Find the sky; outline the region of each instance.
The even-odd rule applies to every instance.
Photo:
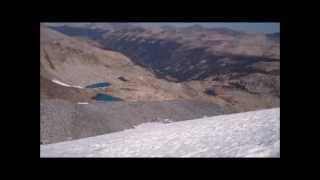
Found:
[[[224,23],[179,23],[171,22],[173,23],[138,23],[145,26],[156,26],[171,25],[180,27],[184,27],[199,24],[197,25],[202,25],[202,26],[211,28],[214,27],[220,27],[227,28],[249,32],[256,33],[256,32],[265,33],[269,33],[280,32],[280,23],[276,22],[257,23],[253,22],[247,23],[241,23],[236,22],[234,23],[232,22]]]

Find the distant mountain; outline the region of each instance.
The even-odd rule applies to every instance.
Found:
[[[190,26],[189,26],[182,28],[181,29],[189,31],[203,31],[207,29],[200,25],[192,25]]]
[[[175,30],[176,28],[176,27],[169,25],[168,25],[161,26],[162,29],[167,30]]]
[[[271,33],[266,35],[267,37],[273,40],[275,40],[279,42],[280,40],[280,32],[275,32],[277,33]]]
[[[219,33],[231,36],[236,36],[234,37],[249,35],[249,34],[243,31],[235,30],[228,28],[208,28],[208,31],[216,32]]]
[[[167,81],[177,82],[187,87],[188,94],[197,94],[204,97],[209,100],[221,100],[240,111],[245,110],[253,110],[258,108],[275,107],[279,105],[280,89],[280,42],[272,40],[268,35],[247,33],[224,28],[204,28],[200,26],[194,26],[182,28],[169,27],[161,28],[155,28],[143,27],[131,24],[117,23],[97,23],[88,27],[88,25],[81,25],[65,24],[61,26],[50,26],[54,29],[70,36],[77,37],[82,36],[95,41],[104,49],[120,52],[126,55],[134,63],[146,69],[157,77]],[[211,95],[204,93],[213,90],[215,95]]]

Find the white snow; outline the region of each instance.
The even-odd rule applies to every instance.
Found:
[[[170,123],[145,123],[137,126],[133,129],[129,129],[124,131],[98,136],[46,145],[40,145],[41,152],[40,157],[280,157],[280,107],[271,109],[232,114]]]
[[[90,104],[87,102],[78,102],[78,104]]]
[[[60,81],[53,79],[52,82],[53,82],[60,85],[67,87],[71,87],[71,86]]]
[[[75,86],[67,84],[57,80],[53,79],[52,82],[53,82],[60,85],[67,87],[72,87],[82,89],[84,88],[80,86]]]

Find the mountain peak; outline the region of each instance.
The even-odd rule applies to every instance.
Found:
[[[202,26],[197,24],[193,25],[183,28],[185,29],[195,31],[204,30],[206,29]]]

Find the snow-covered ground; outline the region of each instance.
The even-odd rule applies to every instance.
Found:
[[[114,133],[93,137],[47,145],[41,145],[41,157],[280,157],[280,107],[271,109],[224,115],[171,123],[148,123],[142,124],[134,128]]]

